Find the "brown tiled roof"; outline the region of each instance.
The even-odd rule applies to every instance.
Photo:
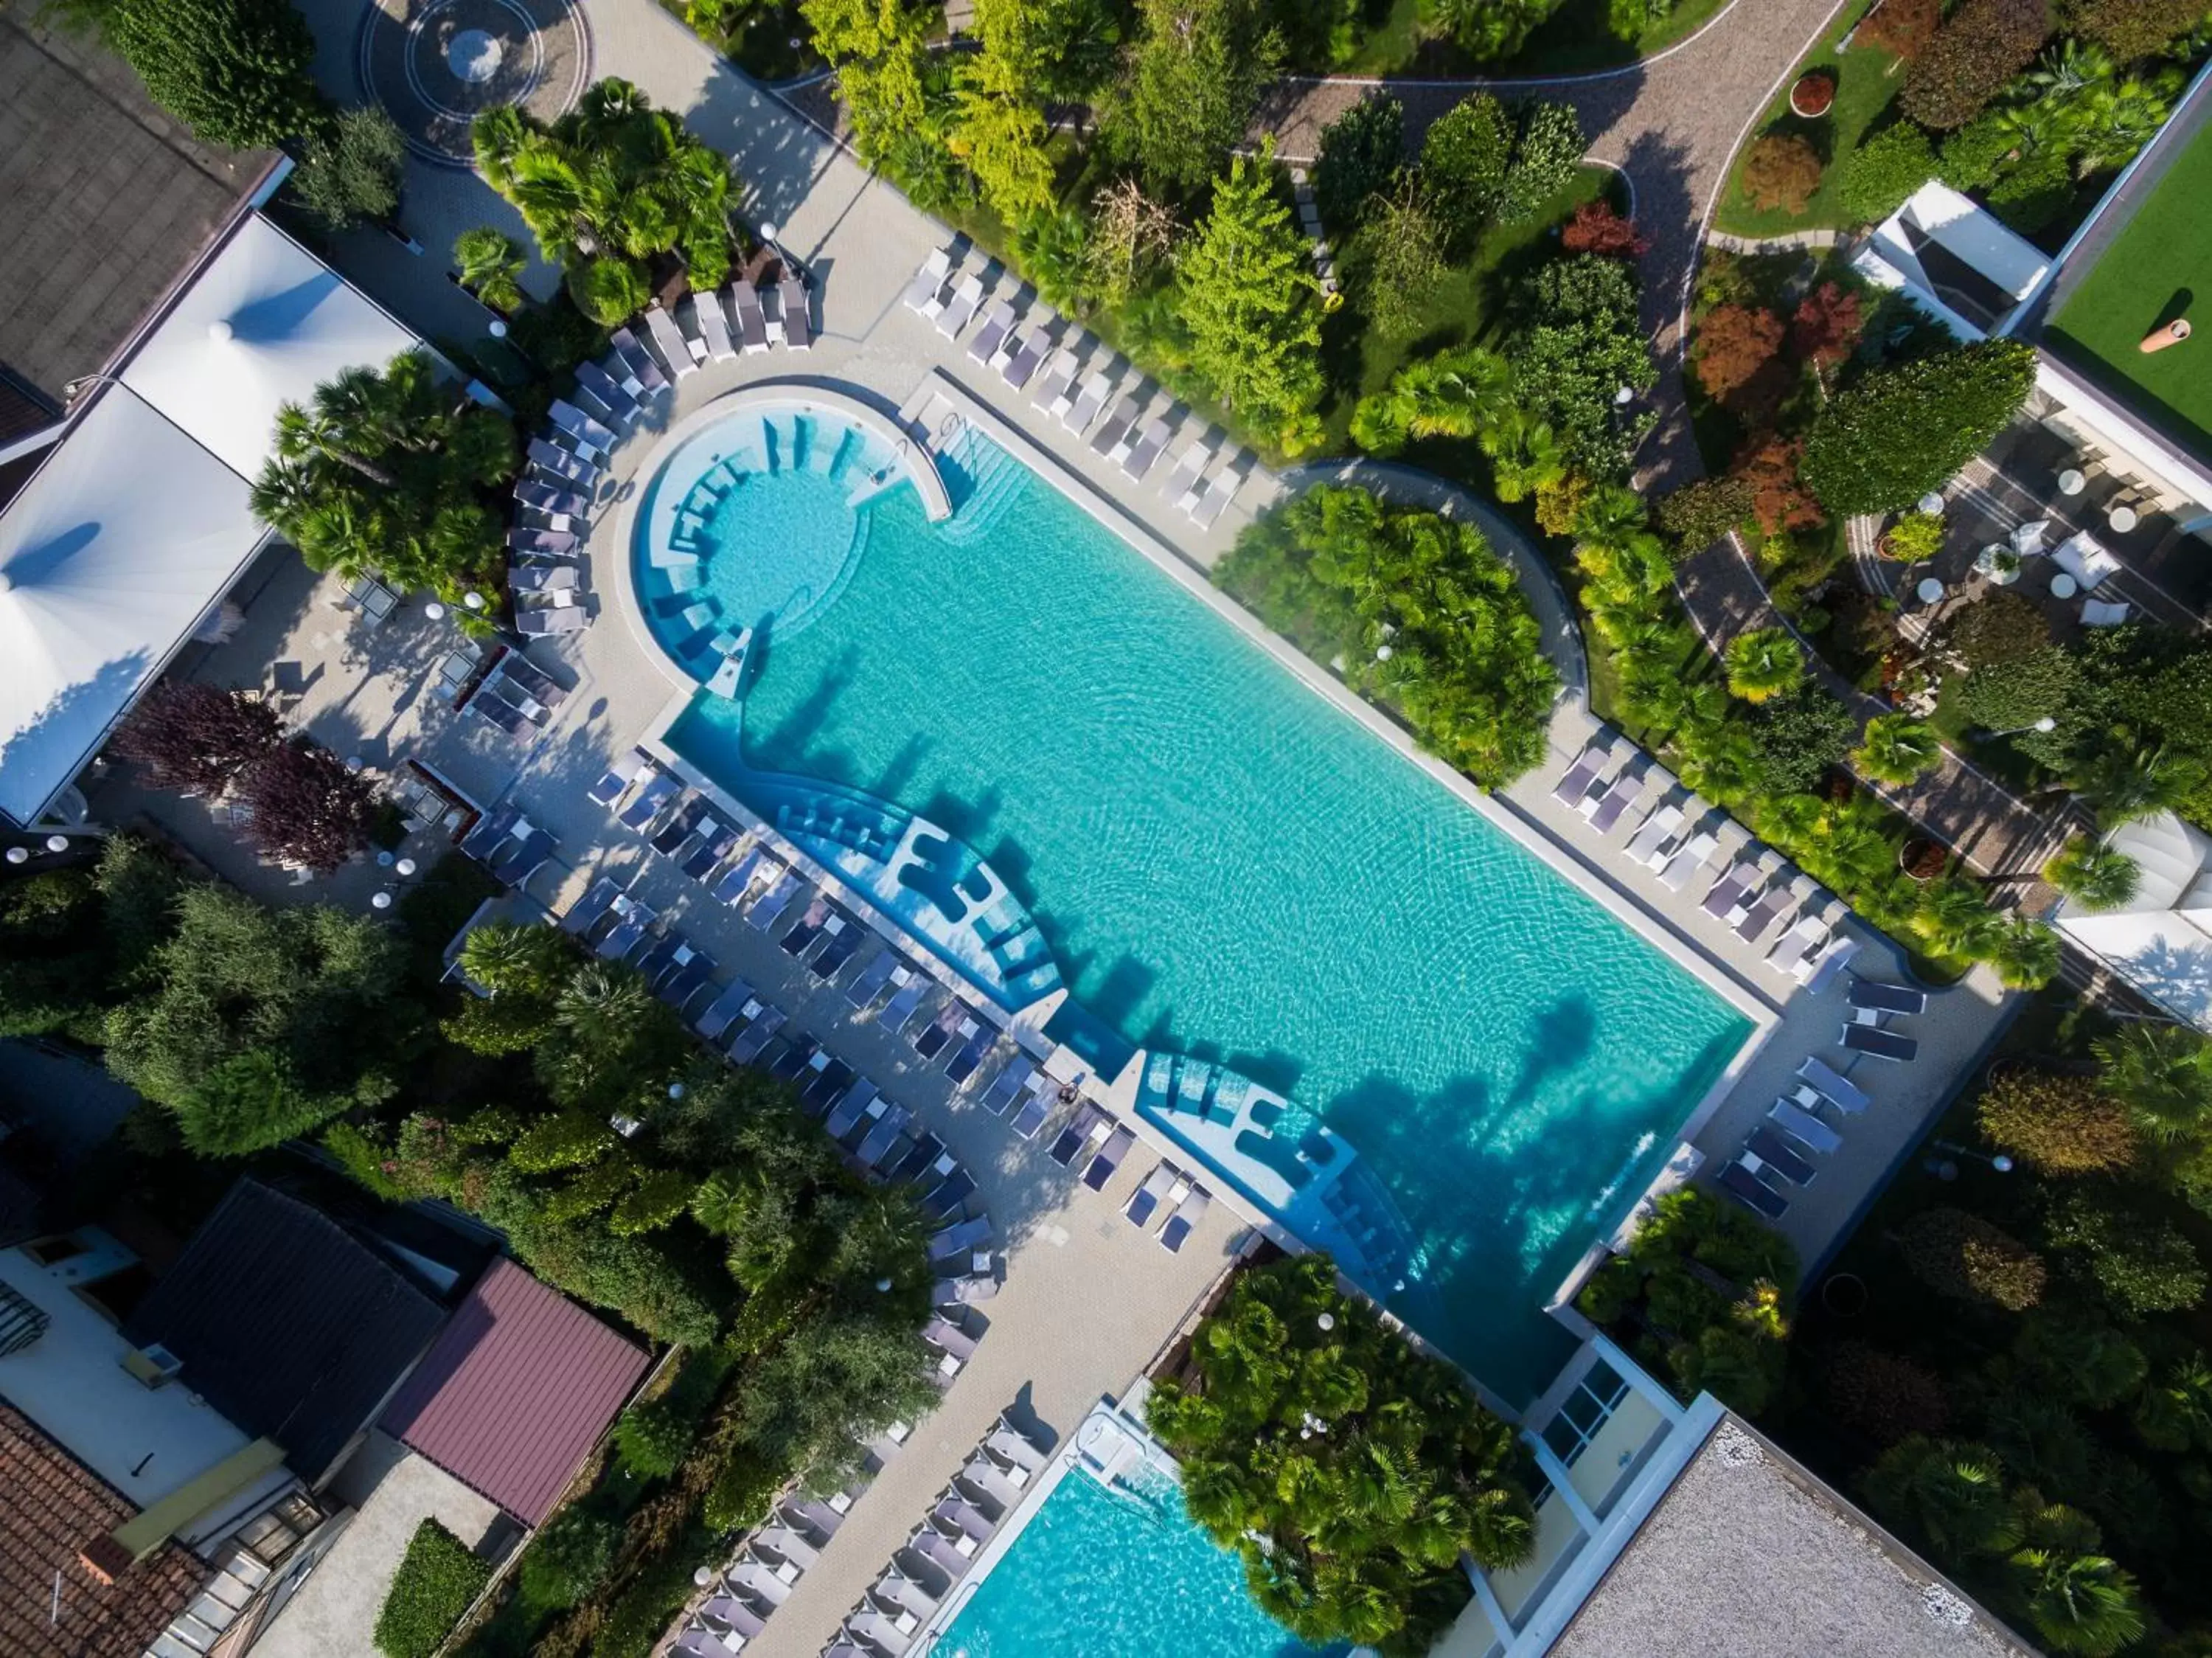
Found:
[[[136,1658],[187,1603],[201,1585],[204,1570],[188,1551],[171,1541],[105,1584],[78,1557],[80,1551],[136,1514],[134,1507],[11,1408],[0,1404],[0,1651],[13,1658]],[[54,1615],[57,1573],[60,1585],[58,1617]]]
[[[649,1360],[643,1350],[504,1258],[493,1263],[387,1408],[380,1425],[390,1433],[529,1526],[540,1524],[641,1375]]]

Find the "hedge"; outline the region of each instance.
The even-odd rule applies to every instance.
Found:
[[[381,1607],[374,1632],[374,1645],[389,1658],[430,1658],[489,1582],[491,1568],[448,1529],[434,1519],[425,1519],[416,1531]]]

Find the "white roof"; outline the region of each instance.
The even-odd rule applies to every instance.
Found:
[[[246,482],[128,392],[110,387],[73,427],[0,518],[0,808],[21,824],[33,820],[81,768],[113,722],[236,577],[264,533],[248,507]]]
[[[267,457],[279,404],[308,402],[318,385],[355,365],[380,366],[418,342],[416,337],[269,222],[250,214],[132,355],[121,381],[238,473],[253,479]]]
[[[2212,877],[2212,840],[2172,813],[2160,813],[2113,831],[2107,843],[2135,860],[2139,870],[2138,893],[2126,907],[2093,914],[2068,903],[2057,914],[2062,930],[2109,962],[2125,978],[2185,1021],[2212,1032],[2212,910],[2207,910],[2208,877]]]

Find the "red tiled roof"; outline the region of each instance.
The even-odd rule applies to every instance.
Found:
[[[539,1524],[647,1366],[647,1353],[505,1259],[495,1261],[454,1314],[386,1410],[380,1423],[386,1430],[529,1526]]]
[[[13,1658],[112,1658],[143,1652],[199,1589],[205,1570],[189,1551],[170,1541],[106,1584],[79,1559],[79,1552],[138,1511],[14,1409],[0,1404],[0,1651]],[[57,1573],[59,1576],[58,1617],[55,1616]]]

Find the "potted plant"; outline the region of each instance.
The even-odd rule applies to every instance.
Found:
[[[1902,515],[1882,537],[1879,547],[1884,556],[1898,562],[1917,563],[1931,558],[1940,551],[1942,542],[1944,522],[1940,515],[1914,512]]]
[[[1792,87],[1790,101],[1792,112],[1801,118],[1809,119],[1820,118],[1827,113],[1834,101],[1836,84],[1835,76],[1829,71],[1816,69],[1801,76]]]
[[[1949,856],[1942,844],[1928,837],[1916,835],[1909,838],[1899,849],[1899,863],[1904,873],[1914,881],[1924,884],[1942,872]]]

